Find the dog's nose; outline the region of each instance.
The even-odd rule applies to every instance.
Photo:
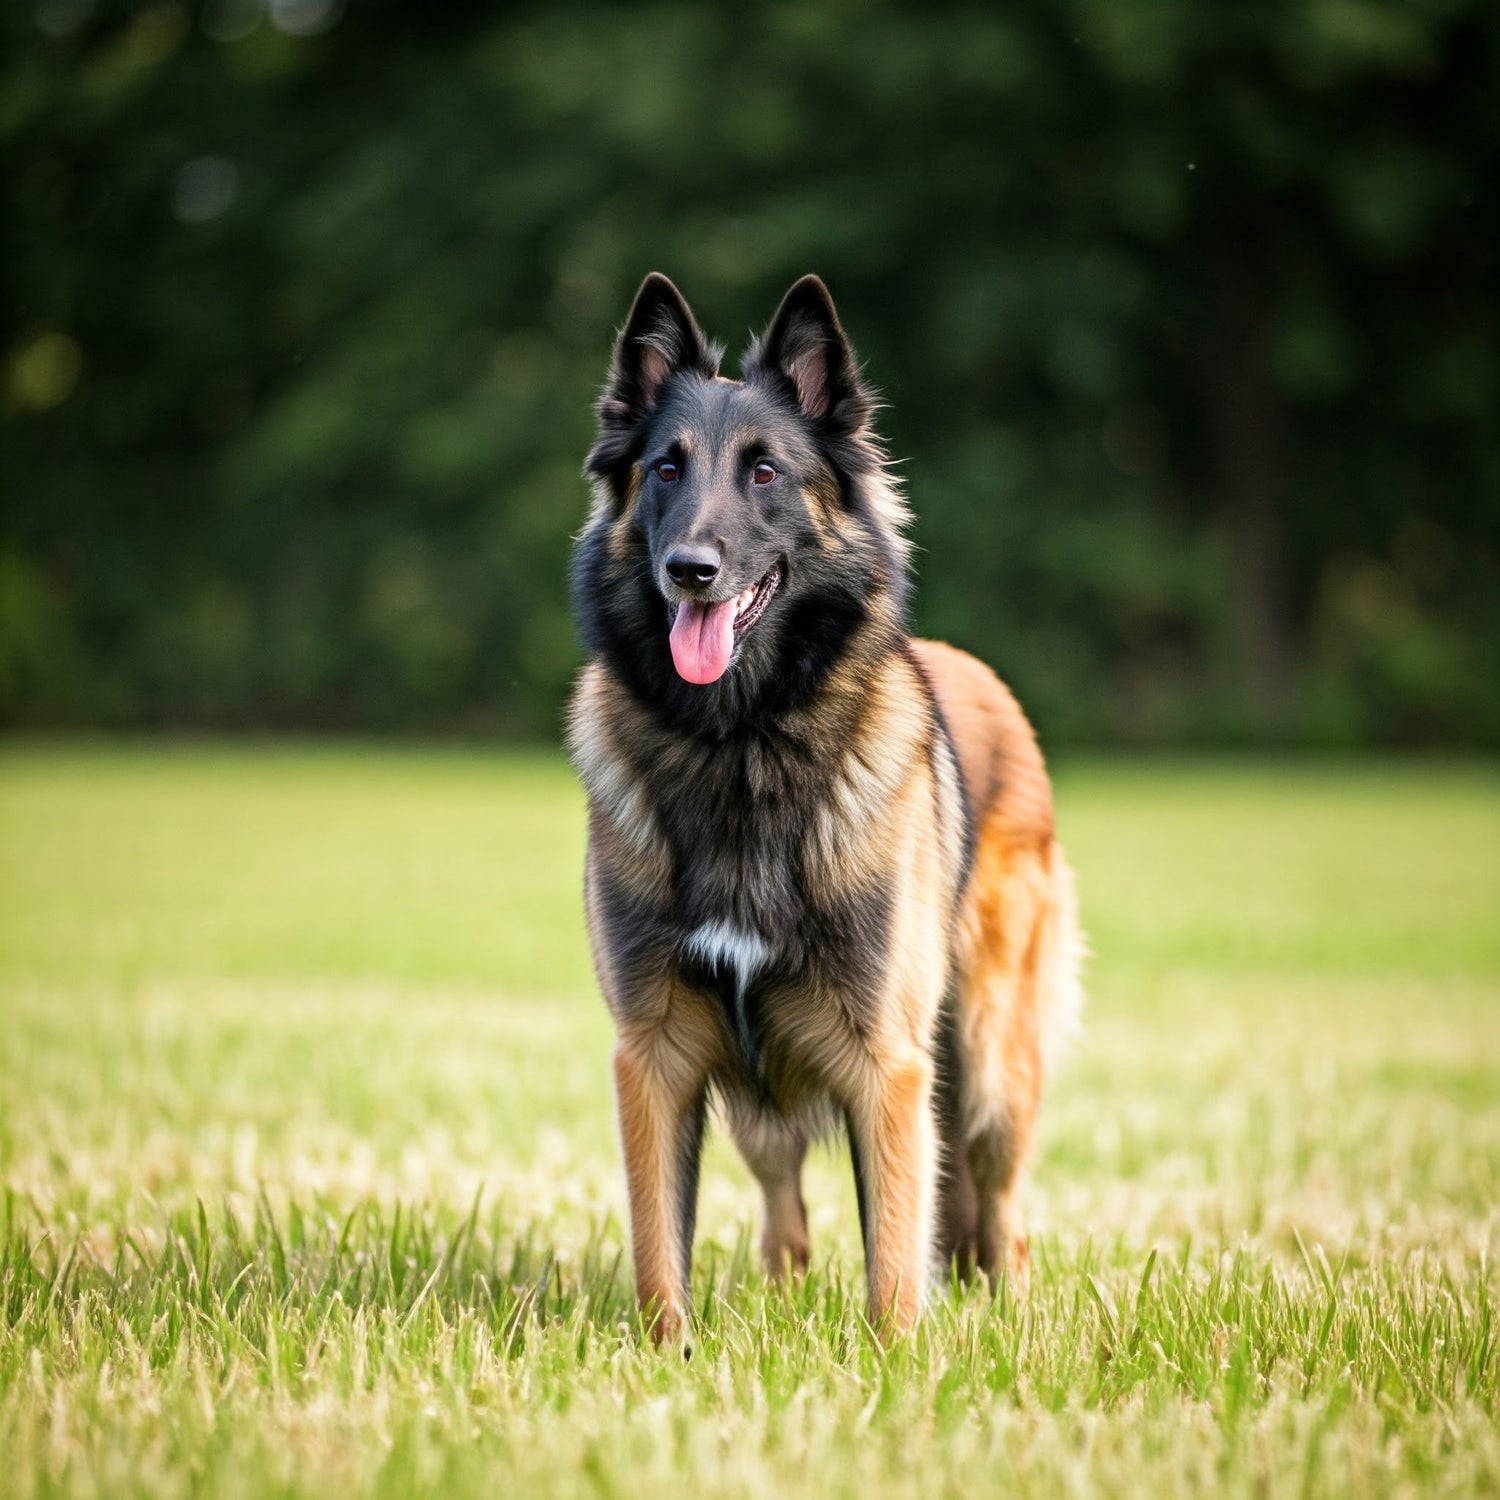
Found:
[[[680,588],[704,588],[711,584],[720,571],[721,559],[717,548],[710,546],[684,546],[675,547],[665,559],[665,569],[670,580]]]

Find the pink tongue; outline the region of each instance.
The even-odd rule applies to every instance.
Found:
[[[716,681],[727,669],[734,645],[735,599],[719,603],[709,604],[687,601],[680,605],[670,633],[670,644],[675,666],[680,676],[691,683],[705,685]]]

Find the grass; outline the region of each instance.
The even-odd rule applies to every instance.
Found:
[[[609,1027],[592,982],[578,912],[582,809],[567,770],[553,759],[436,751],[13,746],[0,755],[0,1487],[5,1496],[740,1494],[751,1496],[1500,1494],[1496,1254],[1500,1220],[1500,782],[1484,767],[1082,765],[1059,776],[1060,815],[1094,944],[1088,1031],[1051,1091],[1032,1197],[1036,1281],[1030,1301],[944,1292],[912,1340],[883,1353],[864,1327],[852,1187],[835,1152],[812,1163],[813,1274],[789,1295],[768,1289],[752,1263],[755,1193],[722,1142],[705,1163],[694,1358],[686,1363],[641,1346],[631,1311],[608,1080]]]

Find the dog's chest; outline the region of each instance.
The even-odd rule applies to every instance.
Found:
[[[755,931],[738,927],[729,921],[713,920],[702,924],[689,933],[684,944],[687,955],[714,971],[725,975],[740,994],[746,993],[775,956],[775,950]]]
[[[778,955],[775,949],[759,933],[722,920],[709,920],[691,931],[681,947],[688,971],[718,1000],[740,1066],[757,1081],[763,1079],[764,1047],[761,980]]]
[[[818,777],[792,777],[778,760],[765,753],[724,748],[654,784],[657,822],[670,851],[676,920],[685,933],[707,932],[702,942],[724,951],[750,952],[786,947],[779,936],[796,927],[803,903],[802,859],[807,829],[826,790]],[[754,942],[729,941],[729,933],[754,937]]]
[[[858,801],[838,777],[839,756],[815,763],[805,750],[777,752],[763,735],[754,745],[719,747],[714,753],[665,755],[640,781],[653,833],[671,874],[635,934],[622,929],[620,940],[648,947],[711,1007],[723,1028],[729,1069],[762,1098],[777,1099],[815,1071],[805,1054],[811,1035],[827,1036],[827,1006],[852,1019],[873,1003],[890,928],[891,883],[883,879],[829,879],[826,851],[833,810]],[[856,841],[864,831],[847,819],[836,825]],[[868,862],[855,857],[844,868],[868,868]],[[865,797],[862,806],[872,813],[880,800]],[[810,1029],[813,1009],[823,1017]]]
[[[691,815],[672,818],[674,897],[671,925],[676,934],[674,961],[679,973],[717,1010],[735,1070],[758,1094],[768,1091],[779,1036],[777,996],[799,988],[807,972],[809,907],[801,873],[802,823],[784,800],[743,796],[728,795],[708,805],[699,799]]]

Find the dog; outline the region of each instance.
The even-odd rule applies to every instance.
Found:
[[[1080,940],[1072,875],[1055,835],[1050,784],[1034,733],[1013,696],[984,664],[951,646],[908,637],[908,513],[872,420],[875,405],[825,284],[813,275],[793,284],[733,381],[672,281],[648,275],[618,336],[585,469],[594,499],[570,566],[573,605],[588,657],[569,707],[568,743],[589,801],[584,901],[597,975],[617,1030],[613,1067],[639,1308],[658,1343],[684,1338],[701,1148],[711,1095],[765,1195],[762,1254],[772,1277],[806,1269],[810,1247],[799,1173],[810,1142],[843,1123],[852,1150],[872,1325],[886,1338],[910,1329],[939,1266],[1027,1285],[1028,1251],[1019,1196],[1036,1125],[1049,1045],[1078,1015]]]

